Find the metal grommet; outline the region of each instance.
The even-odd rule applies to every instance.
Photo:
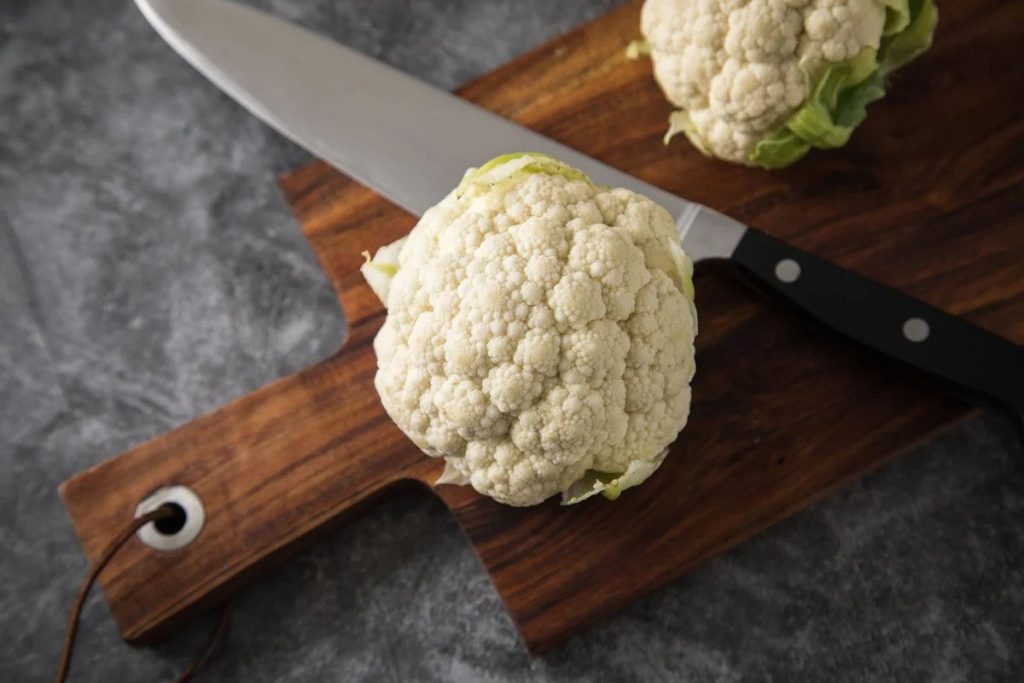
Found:
[[[916,343],[922,342],[926,340],[930,334],[930,327],[926,321],[920,318],[915,317],[909,319],[904,322],[902,330],[904,337],[909,341]]]
[[[192,490],[184,486],[179,485],[160,488],[138,504],[135,515],[137,518],[166,504],[177,505],[184,512],[184,521],[180,528],[172,533],[166,533],[160,530],[155,523],[146,524],[137,533],[138,538],[147,546],[156,550],[165,551],[177,550],[191,543],[201,532],[205,519],[204,509],[200,500]]]
[[[801,275],[801,268],[798,262],[790,258],[786,258],[779,261],[776,265],[774,271],[776,278],[783,283],[791,283],[796,281]]]

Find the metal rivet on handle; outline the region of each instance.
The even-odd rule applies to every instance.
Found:
[[[922,342],[927,339],[930,333],[930,327],[926,321],[920,318],[913,317],[906,320],[903,326],[903,335],[909,341],[916,343]]]
[[[796,281],[801,275],[801,268],[798,262],[792,259],[787,258],[781,260],[776,264],[774,272],[777,279],[784,283],[791,283]]]
[[[184,514],[183,524],[171,533],[161,531],[156,522],[147,524],[138,531],[137,535],[144,544],[153,549],[163,551],[177,550],[189,544],[199,535],[205,520],[204,508],[199,498],[191,489],[181,485],[165,487],[157,490],[137,505],[136,514],[137,518],[165,504],[177,505]]]

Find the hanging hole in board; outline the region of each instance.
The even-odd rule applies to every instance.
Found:
[[[205,513],[202,503],[196,494],[187,487],[178,485],[161,488],[151,494],[139,504],[136,510],[136,518],[162,506],[169,507],[175,513],[168,517],[157,520],[142,527],[137,533],[138,537],[146,546],[158,551],[172,551],[185,547],[196,539],[202,530],[205,520]]]
[[[157,531],[165,535],[172,535],[176,534],[182,530],[186,524],[187,520],[187,516],[184,509],[179,504],[172,502],[163,504],[172,511],[172,516],[155,520],[153,523]]]

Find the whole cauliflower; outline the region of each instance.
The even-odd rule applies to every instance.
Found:
[[[647,43],[642,49],[652,56],[655,77],[670,102],[680,109],[671,116],[667,140],[682,131],[702,153],[744,164],[776,168],[798,161],[811,147],[832,148],[844,145],[855,127],[865,118],[867,104],[883,97],[885,76],[929,48],[938,16],[933,0],[646,0],[641,14],[641,29]]]
[[[427,454],[448,461],[441,483],[465,483],[502,503],[527,507],[562,492],[564,502],[575,502],[601,491],[609,498],[647,478],[657,467],[688,418],[697,321],[693,302],[692,265],[681,249],[672,216],[663,208],[633,191],[596,186],[583,173],[542,154],[511,154],[469,171],[460,186],[427,212],[401,244],[385,246],[363,271],[388,308],[387,318],[373,344],[379,361],[375,383],[385,409],[398,426]]]

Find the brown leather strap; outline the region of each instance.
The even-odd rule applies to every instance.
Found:
[[[63,683],[67,679],[71,659],[82,611],[87,598],[100,573],[123,545],[142,527],[157,520],[166,519],[176,516],[178,512],[170,506],[163,506],[132,520],[109,544],[83,580],[72,608],[64,641],[56,676],[56,683]],[[209,658],[226,631],[228,623],[227,603],[220,607],[217,622],[204,648],[188,669],[175,682],[183,683],[192,679]]]
[[[196,673],[202,668],[213,653],[226,632],[229,624],[229,616],[228,603],[224,602],[219,606],[217,621],[202,651],[193,661],[187,670],[177,679],[174,683],[185,683],[192,680]]]

